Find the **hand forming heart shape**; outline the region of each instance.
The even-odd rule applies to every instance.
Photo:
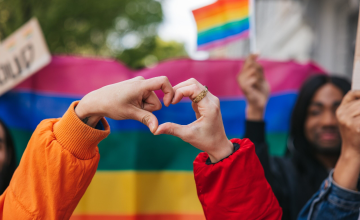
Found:
[[[76,108],[76,113],[81,120],[86,119],[87,124],[94,127],[103,116],[117,120],[132,119],[140,121],[149,127],[152,133],[156,135],[165,134],[176,136],[189,143],[195,147],[208,153],[212,162],[218,161],[231,154],[233,147],[231,142],[227,139],[223,125],[220,109],[220,100],[209,92],[200,102],[192,104],[197,120],[188,125],[180,125],[172,123],[165,123],[159,126],[157,118],[152,112],[160,110],[162,106],[160,101],[153,91],[161,89],[165,94],[163,100],[165,106],[179,103],[183,97],[188,97],[192,100],[206,88],[193,78],[172,87],[167,77],[158,77],[145,80],[143,77],[136,77],[129,80],[103,87],[88,94],[81,100]]]

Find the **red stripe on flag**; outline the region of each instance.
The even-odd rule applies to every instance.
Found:
[[[211,17],[215,15],[227,13],[228,10],[233,10],[237,8],[239,9],[249,7],[249,5],[248,1],[240,1],[226,0],[226,2],[216,2],[212,4],[199,9],[193,10],[193,14],[196,21]]]

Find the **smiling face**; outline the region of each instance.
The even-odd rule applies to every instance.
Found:
[[[307,117],[305,123],[305,135],[309,142],[316,148],[321,151],[333,152],[337,152],[340,150],[341,142],[341,138],[340,133],[338,127],[338,122],[336,116],[336,109],[340,104],[343,97],[342,91],[331,83],[327,83],[318,89],[314,95],[308,108]]]

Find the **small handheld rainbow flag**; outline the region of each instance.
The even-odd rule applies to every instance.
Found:
[[[198,43],[198,50],[207,50],[216,47],[224,45],[232,41],[240,39],[249,37],[249,29],[250,25],[249,16],[249,0],[220,0],[210,5],[192,11],[197,24],[198,36],[197,45]]]

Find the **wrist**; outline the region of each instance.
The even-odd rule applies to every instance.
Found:
[[[76,114],[79,118],[80,119],[82,120],[86,118],[92,116],[85,110],[87,110],[82,101],[82,99],[75,108],[75,112]]]
[[[350,150],[343,150],[347,148],[343,148],[342,152],[336,165],[334,171],[333,178],[336,183],[340,186],[346,189],[355,190],[356,190],[358,181],[358,179],[360,172],[360,155],[358,152],[354,152]]]
[[[247,120],[256,121],[261,121],[265,118],[264,117],[265,108],[263,107],[248,105],[247,104],[246,111],[246,118]]]
[[[358,169],[360,173],[360,153],[356,151],[354,151],[350,149],[345,150],[343,150],[347,148],[342,147],[342,151],[337,164],[338,164],[340,160],[341,163],[345,163],[347,164],[353,168],[356,168],[357,171]]]
[[[224,143],[217,145],[222,147],[218,147],[216,151],[211,152],[207,152],[212,163],[216,163],[232,154],[234,150],[234,147],[231,141],[227,139],[223,142]]]
[[[83,121],[86,124],[92,127],[95,127],[98,123],[101,120],[102,116],[93,115],[90,111],[90,108],[87,107],[85,101],[81,100],[75,108],[75,112],[79,119]]]

